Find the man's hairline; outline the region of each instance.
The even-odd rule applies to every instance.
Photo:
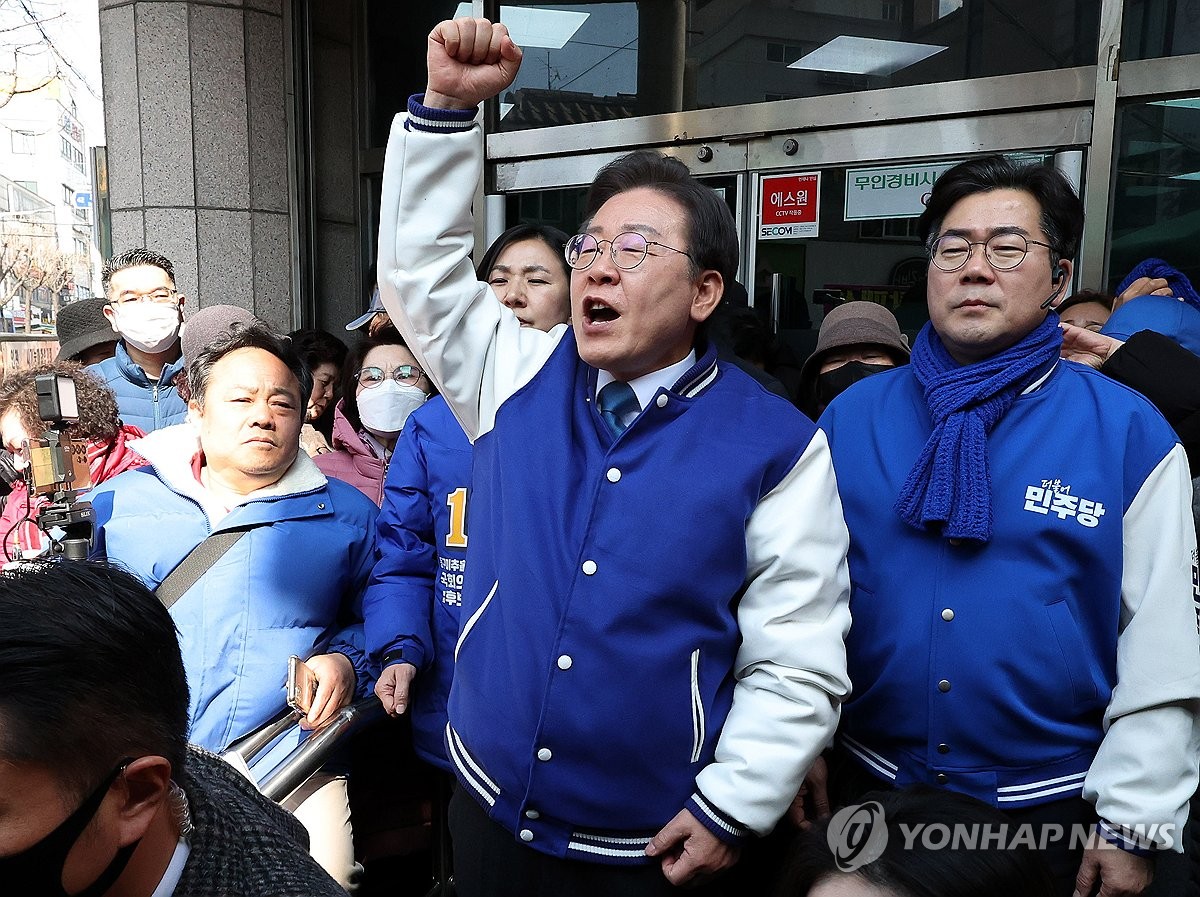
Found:
[[[262,351],[272,358],[276,359],[285,369],[296,385],[296,392],[295,399],[298,406],[301,402],[302,387],[299,379],[284,359],[267,349],[260,346],[241,346],[228,351],[208,365],[208,375],[205,379],[202,398],[193,397],[199,411],[203,414],[205,402],[211,391],[212,373],[219,364],[238,352],[251,349]]]
[[[690,232],[690,212],[689,207],[670,191],[663,188],[657,184],[637,184],[617,189],[608,195],[583,223],[581,227],[580,233],[594,233],[592,224],[599,211],[612,200],[617,197],[641,190],[649,191],[670,202],[680,211],[683,225],[688,232],[687,237],[689,241],[693,238]],[[664,235],[650,225],[627,225],[622,226],[629,229],[640,228],[653,232],[657,236]]]
[[[111,272],[108,277],[108,287],[105,291],[105,295],[107,296],[112,286],[113,278],[125,271],[131,270],[135,268],[144,267],[154,268],[163,272],[167,277],[170,282],[173,291],[177,288],[176,280],[170,271],[155,263],[150,261],[141,261],[137,263],[124,266]]]
[[[960,203],[972,197],[1002,190],[1007,190],[1024,194],[1032,200],[1036,207],[1036,215],[1038,227],[1047,241],[1052,239],[1045,231],[1044,219],[1054,219],[1042,201],[1032,190],[1022,186],[1013,186],[998,185],[985,187],[981,186],[959,197],[946,210],[934,223],[924,244],[931,249],[934,242],[942,236],[947,235],[941,229],[946,219]],[[1051,245],[1051,251],[1061,258],[1065,257],[1060,246]],[[1020,231],[1023,235],[1029,238],[1028,232]]]

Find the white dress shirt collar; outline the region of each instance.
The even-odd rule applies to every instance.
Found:
[[[672,365],[649,373],[629,382],[629,386],[633,389],[641,407],[646,408],[654,398],[660,387],[669,390],[696,364],[696,354],[694,348],[684,359]],[[596,387],[597,397],[601,388],[618,379],[609,372],[598,368]]]

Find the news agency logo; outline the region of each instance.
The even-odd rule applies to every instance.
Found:
[[[905,851],[984,851],[1049,850],[1051,846],[1066,843],[1071,851],[1094,847],[1117,849],[1117,840],[1143,848],[1173,849],[1179,840],[1175,824],[1139,824],[1114,828],[1102,823],[1100,832],[1095,825],[1085,825],[984,823],[962,824],[900,822],[893,833],[899,836],[898,848]],[[852,873],[878,859],[888,847],[889,831],[883,806],[879,802],[871,801],[845,807],[832,816],[827,831],[827,841],[839,870]]]
[[[838,868],[844,872],[852,872],[876,860],[883,854],[888,842],[888,831],[882,805],[874,800],[865,803],[850,805],[838,811],[832,816],[827,832],[827,840]]]

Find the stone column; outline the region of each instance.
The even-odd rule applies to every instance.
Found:
[[[281,0],[99,0],[109,180],[114,253],[142,245],[164,253],[175,263],[177,282],[191,309],[221,303],[245,306],[276,327],[292,330],[293,300],[287,109],[286,35]]]

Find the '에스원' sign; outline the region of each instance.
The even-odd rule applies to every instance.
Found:
[[[760,183],[759,225],[758,238],[763,240],[816,237],[818,233],[820,172],[809,172],[762,177]]]

